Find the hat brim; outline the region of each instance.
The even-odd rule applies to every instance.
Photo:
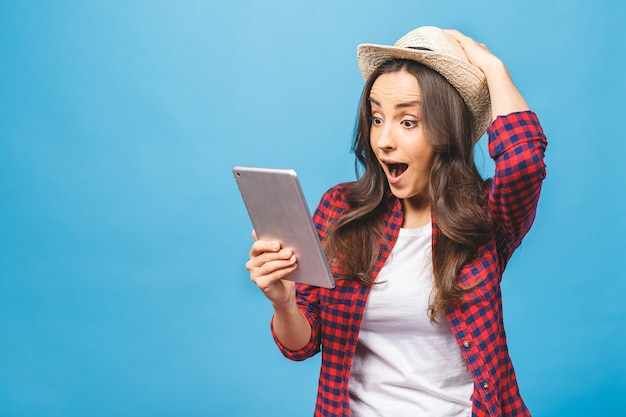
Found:
[[[386,61],[397,59],[404,59],[419,62],[433,69],[443,76],[459,93],[468,107],[474,118],[474,143],[480,139],[491,120],[491,111],[489,91],[484,73],[478,68],[468,62],[450,56],[427,50],[420,50],[372,44],[363,44],[358,46],[357,52],[358,62],[363,78],[367,81],[377,68]]]

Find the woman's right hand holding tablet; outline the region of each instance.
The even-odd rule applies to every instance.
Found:
[[[259,240],[253,231],[254,242],[250,251],[250,258],[246,263],[246,268],[249,272],[251,279],[263,292],[272,303],[274,309],[273,328],[278,338],[287,349],[296,350],[303,348],[309,341],[311,336],[311,327],[308,321],[298,307],[295,294],[295,282],[283,279],[297,268],[297,260],[291,249],[281,247],[280,242]]]
[[[255,240],[250,250],[250,258],[246,263],[246,269],[249,271],[251,280],[260,288],[268,299],[276,306],[285,306],[295,301],[295,285],[293,281],[282,280],[297,268],[297,263],[296,258],[291,249],[286,248],[282,248],[280,243],[275,241],[267,241],[258,239],[255,232],[253,230],[253,237]]]

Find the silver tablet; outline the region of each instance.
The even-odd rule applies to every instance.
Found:
[[[233,173],[253,226],[259,239],[278,241],[285,247],[292,249],[297,258],[298,268],[285,279],[325,288],[333,288],[335,284],[307,205],[296,172],[288,169],[278,169],[237,166],[233,168]]]

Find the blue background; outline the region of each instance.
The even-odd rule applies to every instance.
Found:
[[[489,46],[508,66],[519,88],[539,115],[550,142],[547,155],[548,174],[535,225],[508,267],[503,286],[509,343],[524,398],[536,416],[626,416],[626,287],[622,264],[626,254],[624,98],[626,94],[624,2],[571,0],[514,2],[478,1],[251,1],[1,1],[0,5],[0,416],[305,416],[313,414],[319,358],[296,364],[281,357],[269,333],[270,306],[245,272],[251,227],[230,171],[234,164],[296,168],[312,207],[331,185],[354,178],[350,142],[362,82],[355,58],[357,43],[391,43],[416,26],[456,27]],[[482,140],[477,152],[480,169],[488,176],[493,168]]]

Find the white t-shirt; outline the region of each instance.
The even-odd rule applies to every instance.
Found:
[[[448,323],[444,317],[440,317],[436,323],[431,323],[428,314],[428,303],[433,287],[432,262],[432,227],[430,223],[417,229],[401,229],[396,243],[387,262],[380,272],[367,301],[349,381],[351,415],[356,417],[391,416],[444,416],[465,417],[471,415],[471,397],[473,390],[473,381]]]

